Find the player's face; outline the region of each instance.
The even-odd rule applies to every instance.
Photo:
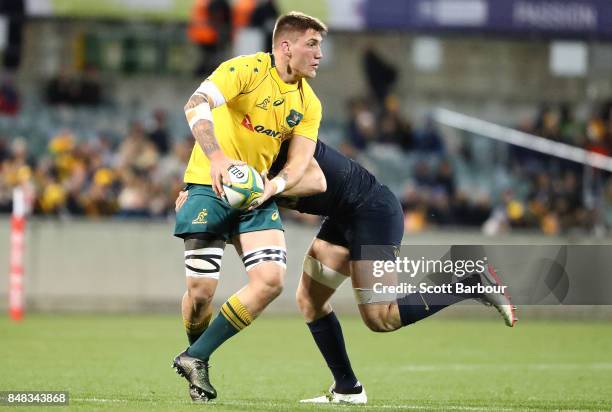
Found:
[[[320,33],[312,29],[308,29],[308,30],[295,39],[292,43],[291,48],[290,66],[297,76],[301,77],[310,78],[316,77],[317,71],[321,58],[323,57],[321,49],[322,37]]]

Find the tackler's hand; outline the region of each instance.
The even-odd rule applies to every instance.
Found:
[[[248,210],[252,210],[260,206],[276,194],[276,187],[275,183],[268,179],[268,173],[265,169],[261,174],[262,179],[264,184],[264,190],[261,196],[252,202]]]
[[[175,201],[175,212],[179,211],[186,201],[188,197],[188,191],[180,191]]]

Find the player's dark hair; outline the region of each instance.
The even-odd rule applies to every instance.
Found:
[[[284,33],[291,32],[296,32],[301,34],[305,32],[309,29],[312,29],[323,35],[327,34],[328,30],[327,26],[318,19],[300,12],[293,11],[281,16],[277,19],[273,33],[273,44],[275,44],[279,36]]]

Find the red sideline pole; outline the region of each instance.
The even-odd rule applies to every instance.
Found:
[[[13,211],[11,221],[10,248],[9,292],[9,313],[12,320],[19,321],[23,318],[24,312],[23,268],[24,252],[24,240],[26,220],[25,196],[22,188],[18,187],[13,190]]]

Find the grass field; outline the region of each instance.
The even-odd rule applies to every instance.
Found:
[[[68,316],[32,315],[21,324],[14,324],[5,319],[0,320],[0,390],[66,390],[70,392],[70,410],[114,410],[178,411],[195,409],[256,411],[347,410],[347,407],[315,407],[298,405],[297,400],[323,393],[331,382],[331,377],[300,318],[266,316],[222,347],[213,357],[211,377],[221,396],[212,404],[192,405],[188,397],[186,382],[170,368],[171,358],[186,346],[180,318],[171,316]],[[358,410],[447,410],[470,411],[493,410],[612,410],[612,327],[609,323],[521,322],[514,330],[504,327],[502,322],[476,321],[429,320],[392,334],[375,334],[367,330],[357,318],[345,318],[343,324],[354,368],[369,393],[370,403]]]

